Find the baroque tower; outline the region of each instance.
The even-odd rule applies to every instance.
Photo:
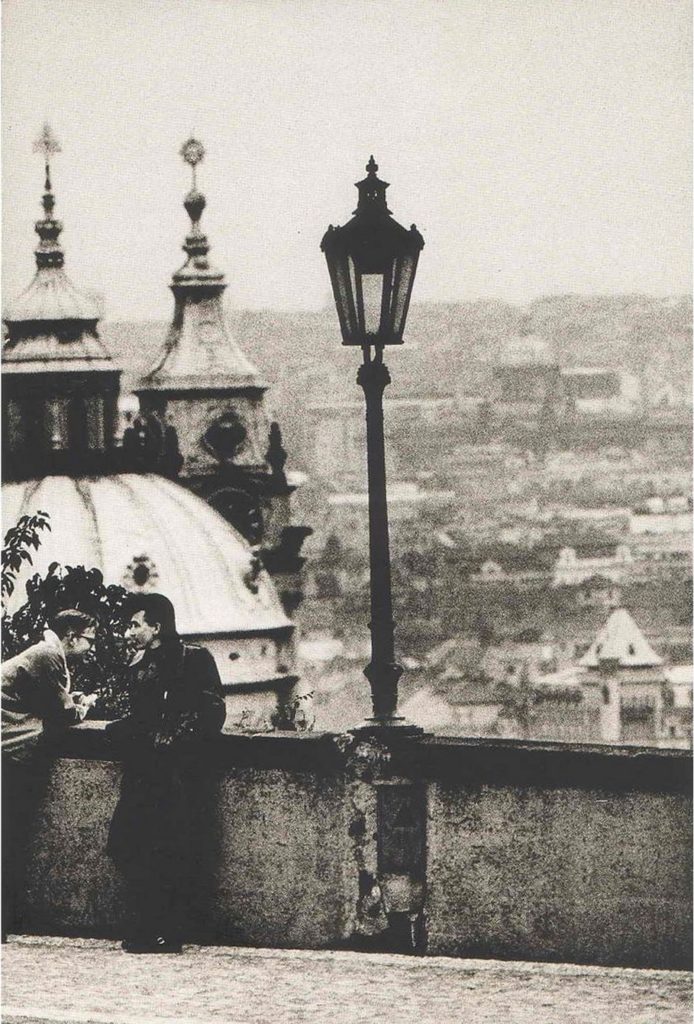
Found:
[[[49,126],[45,125],[33,148],[43,155],[45,170],[43,217],[34,224],[40,242],[35,250],[36,274],[26,290],[10,305],[4,317],[7,333],[3,348],[4,399],[3,404],[3,452],[5,480],[26,480],[53,474],[83,475],[112,471],[120,373],[98,335],[99,312],[94,302],[73,286],[64,269],[65,256],[59,240],[63,224],[53,216],[55,201],[51,179],[51,158],[61,150]]]
[[[2,498],[4,529],[17,523],[21,516],[38,508],[49,515],[51,528],[32,555],[31,572],[44,577],[54,565],[98,570],[105,582],[139,594],[159,590],[173,600],[180,634],[206,646],[218,664],[231,724],[248,708],[248,699],[269,711],[276,707],[281,722],[297,725],[290,715],[300,682],[295,670],[294,647],[295,627],[284,610],[277,588],[263,567],[258,551],[204,500],[173,479],[182,463],[175,428],[168,423],[158,433],[156,418],[145,416],[126,429],[119,447],[116,426],[120,373],[98,335],[98,307],[67,278],[51,180],[51,159],[61,149],[47,126],[35,145],[46,163],[42,218],[37,223],[36,273],[27,289],[9,306],[4,317],[7,333],[3,348],[3,446],[5,459]],[[23,588],[16,587],[6,604],[11,615],[24,603]],[[270,481],[281,474],[281,466],[269,470]],[[222,388],[228,375],[220,374]]]
[[[192,186],[183,202],[191,223],[183,247],[187,261],[173,274],[170,286],[174,296],[174,316],[159,355],[136,389],[144,424],[164,470],[214,507],[256,547],[260,559],[276,581],[285,610],[292,613],[302,601],[300,548],[311,529],[291,524],[290,497],[295,488],[288,482],[285,470],[286,457],[279,426],[268,417],[263,399],[268,388],[230,333],[221,300],[226,287],[225,275],[210,264],[208,240],[200,225],[207,199],[197,186],[197,165],[204,159],[205,149],[197,139],[189,138],[179,152],[192,171]]]

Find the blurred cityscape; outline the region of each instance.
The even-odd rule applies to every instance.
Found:
[[[388,484],[398,656],[405,669],[400,685],[400,712],[427,729],[443,734],[690,747],[692,715],[691,381],[692,297],[568,296],[542,298],[523,309],[497,301],[412,306],[406,344],[389,355],[392,384],[386,393]],[[306,544],[305,598],[296,616],[300,628],[299,671],[313,692],[317,729],[347,729],[370,714],[369,688],[360,671],[368,659],[368,536],[364,414],[353,352],[341,348],[333,307],[318,313],[235,312],[229,331],[271,386],[269,401],[281,421],[298,519],[314,529]],[[123,370],[121,411],[138,408],[132,391],[155,357],[165,323],[103,323],[101,336]]]

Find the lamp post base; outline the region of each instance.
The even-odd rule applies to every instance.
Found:
[[[410,722],[406,718],[399,716],[392,717],[368,718],[361,724],[349,730],[350,733],[359,736],[382,736],[386,735],[411,736],[424,736],[424,729]]]

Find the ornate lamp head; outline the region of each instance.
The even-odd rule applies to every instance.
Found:
[[[394,220],[387,206],[385,194],[388,184],[377,177],[378,166],[372,155],[367,166],[367,177],[358,183],[359,201],[354,216],[344,227],[329,227],[321,244],[328,266],[344,344],[365,347],[401,344],[419,255],[425,242],[413,224],[409,231]]]

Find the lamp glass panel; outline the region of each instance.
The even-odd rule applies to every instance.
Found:
[[[393,332],[396,337],[401,338],[403,332],[412,289],[418,253],[409,253],[398,260],[395,276],[392,304],[392,322]]]
[[[344,340],[353,341],[358,328],[356,316],[353,281],[353,270],[352,261],[346,257],[339,256],[333,259],[332,268],[333,284],[337,309]]]
[[[363,306],[363,319],[365,334],[370,335],[378,335],[381,327],[381,318],[384,274],[362,274],[361,283]]]
[[[362,313],[361,286],[360,278],[357,272],[353,257],[349,254],[348,258],[349,276],[351,291],[354,307],[354,327],[355,341],[363,335]]]

